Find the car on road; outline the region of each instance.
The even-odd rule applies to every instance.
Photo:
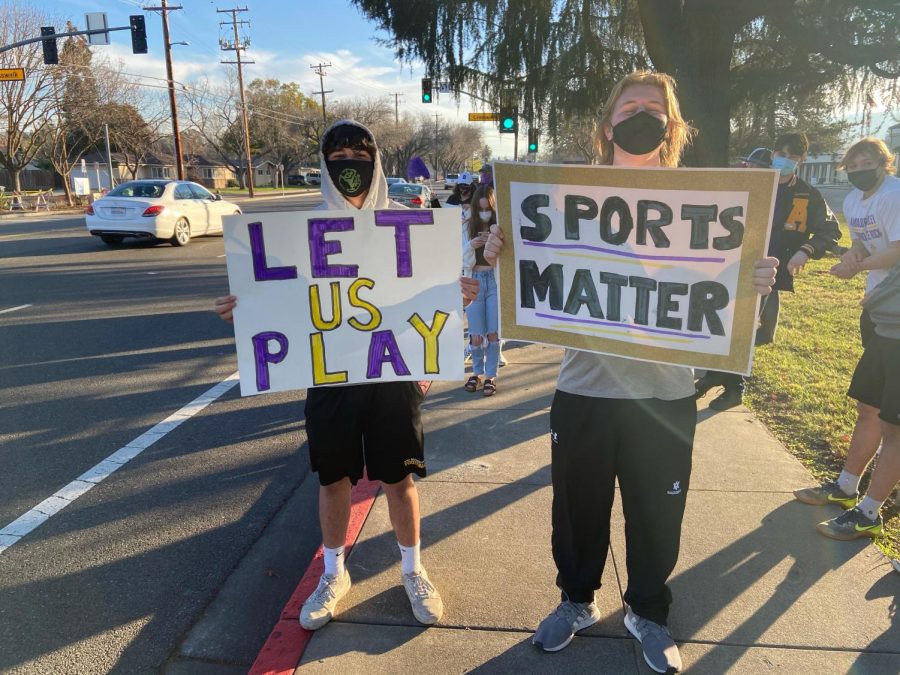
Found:
[[[307,184],[312,185],[321,185],[321,172],[318,170],[306,170],[303,174],[305,180]]]
[[[433,197],[432,192],[429,186],[421,184],[407,183],[396,183],[389,187],[388,194],[389,198],[408,207],[415,208],[429,208]]]
[[[306,181],[303,175],[291,174],[287,176],[287,185],[296,186],[301,186],[306,185]]]
[[[453,189],[458,183],[459,174],[455,173],[449,173],[445,175],[444,189],[449,190]]]
[[[111,247],[121,244],[125,237],[151,238],[171,241],[173,246],[185,246],[193,236],[223,233],[222,216],[242,213],[239,205],[223,200],[220,196],[193,182],[161,179],[129,181],[120,185],[87,207],[85,218],[87,230]]]
[[[391,176],[386,177],[386,181],[389,187],[395,184],[400,183],[404,183],[408,182],[402,177]]]

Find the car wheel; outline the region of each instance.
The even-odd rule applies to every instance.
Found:
[[[189,222],[183,218],[179,218],[175,225],[173,237],[170,239],[171,245],[178,247],[185,246],[190,241],[191,235]]]
[[[101,239],[106,245],[111,247],[120,245],[124,238],[123,236],[113,235],[101,235]]]

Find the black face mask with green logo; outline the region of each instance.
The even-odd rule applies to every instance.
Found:
[[[355,197],[368,191],[371,185],[374,171],[374,161],[351,159],[341,159],[339,160],[326,160],[326,167],[333,183],[342,194],[347,197]]]

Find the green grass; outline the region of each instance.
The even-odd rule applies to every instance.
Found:
[[[788,449],[820,480],[834,479],[841,469],[856,417],[855,401],[847,397],[846,392],[857,362],[862,352],[859,334],[860,300],[864,294],[865,276],[860,275],[851,280],[841,280],[829,274],[828,269],[838,260],[831,255],[820,260],[810,262],[795,281],[796,293],[781,293],[780,323],[774,344],[759,347],[755,353],[752,379],[748,387],[745,402]],[[882,550],[893,557],[900,557],[900,519],[895,505],[889,502],[884,510],[886,535],[875,541]],[[849,245],[845,227],[843,245]]]

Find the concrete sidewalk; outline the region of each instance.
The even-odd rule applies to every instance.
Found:
[[[622,594],[627,584],[622,514],[615,505],[610,555],[597,601],[603,618],[556,655],[540,652],[529,643],[535,626],[559,602],[550,544],[549,409],[562,350],[535,345],[509,346],[503,350],[511,364],[500,371],[498,394],[491,398],[463,391],[461,383],[436,383],[425,402],[425,420],[429,477],[418,482],[422,506],[423,562],[446,603],[441,624],[426,629],[415,622],[400,581],[399,557],[383,495],[379,496],[347,561],[354,585],[332,622],[312,636],[297,673],[430,673],[649,673],[637,643],[625,630]],[[702,673],[817,672],[900,673],[900,579],[886,558],[866,541],[834,542],[816,534],[814,524],[837,513],[836,507],[811,508],[793,500],[792,489],[815,484],[808,473],[745,407],[713,415],[702,401],[691,488],[684,524],[680,561],[670,581],[675,599],[669,625],[681,647],[686,671]]]

